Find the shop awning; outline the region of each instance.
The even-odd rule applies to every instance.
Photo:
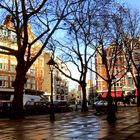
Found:
[[[114,98],[115,97],[122,97],[122,91],[118,91],[114,92],[115,91],[111,92],[111,96]],[[103,92],[102,97],[102,98],[106,98],[107,97],[107,93],[109,92]],[[116,95],[115,96],[115,94],[116,94]]]

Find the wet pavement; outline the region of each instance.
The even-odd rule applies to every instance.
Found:
[[[54,122],[53,123],[49,121],[49,115],[30,116],[23,120],[17,120],[19,121],[4,119],[0,119],[0,140],[140,140],[140,108],[134,107],[121,107],[119,108],[118,109],[117,116],[117,120],[115,124],[109,124],[106,120],[106,116],[105,114],[101,115],[95,115],[95,111],[90,111],[86,113],[76,112],[72,112],[66,113],[56,114],[56,121]]]

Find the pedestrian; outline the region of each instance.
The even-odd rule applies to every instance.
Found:
[[[75,101],[76,111],[78,111],[78,103],[76,99]]]

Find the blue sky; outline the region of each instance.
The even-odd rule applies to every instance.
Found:
[[[140,0],[115,0],[120,3],[125,3],[126,6],[130,8],[138,10],[140,13]],[[74,87],[76,87],[74,86],[78,84],[70,80],[68,81],[70,81],[69,86],[70,84],[70,89],[72,89]],[[77,72],[75,72],[74,75],[74,77],[79,77]],[[71,67],[69,68],[73,70],[74,69],[72,65]],[[89,79],[89,74],[87,74],[87,79]],[[95,84],[95,83],[94,82],[94,84]]]
[[[117,0],[122,3],[126,3],[127,6],[131,8],[133,8],[139,10],[140,13],[140,0]]]

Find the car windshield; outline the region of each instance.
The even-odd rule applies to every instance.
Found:
[[[96,100],[95,105],[107,105],[107,101],[103,100],[99,100],[101,101],[97,101]]]
[[[59,101],[57,100],[53,102],[55,106],[56,105],[60,105],[63,106],[68,105],[67,101],[64,100],[60,101],[62,100]]]

